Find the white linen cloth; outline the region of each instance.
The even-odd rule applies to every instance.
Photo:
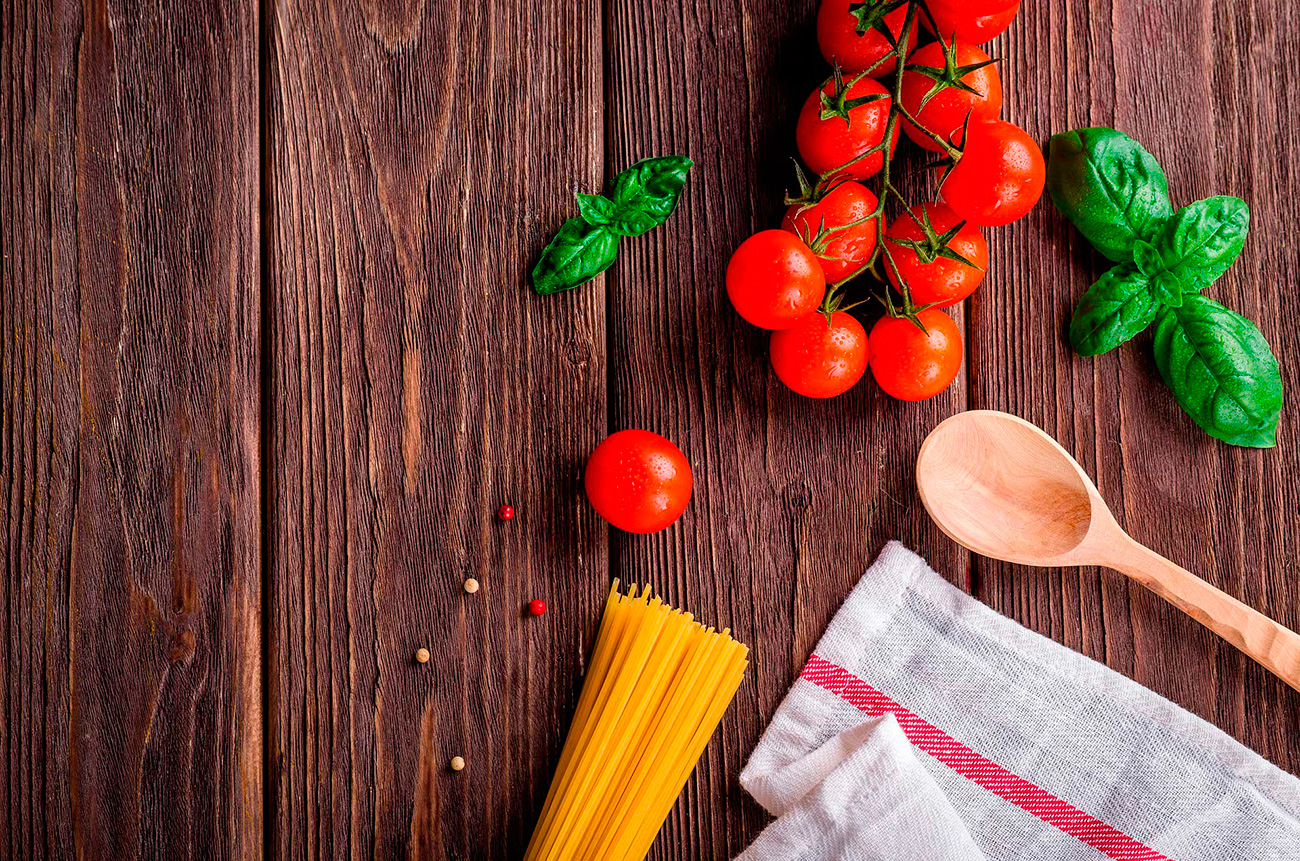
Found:
[[[744,861],[809,861],[839,858],[878,861],[1300,861],[1300,782],[1211,725],[1118,673],[1005,618],[935,574],[921,558],[893,541],[864,575],[831,623],[740,775],[740,784],[777,818],[740,857]]]

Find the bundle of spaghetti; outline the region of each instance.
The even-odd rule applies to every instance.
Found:
[[[729,629],[718,632],[695,621],[692,615],[668,606],[645,587],[638,597],[635,585],[623,596],[616,580],[606,603],[593,654],[555,775],[524,861],[559,861],[563,859],[644,859],[740,684],[747,665],[747,647],[731,638]]]

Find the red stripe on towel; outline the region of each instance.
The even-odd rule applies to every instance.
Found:
[[[843,668],[814,654],[803,668],[801,677],[836,695],[868,715],[893,714],[907,738],[913,745],[978,785],[1117,861],[1172,861],[1164,855],[1142,844],[1110,825],[1074,807],[1047,791],[1027,781],[965,746]]]

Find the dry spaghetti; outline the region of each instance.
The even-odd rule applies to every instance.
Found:
[[[748,649],[724,631],[703,627],[690,615],[665,604],[647,589],[620,594],[616,581],[606,603],[593,655],[569,732],[539,820],[528,847],[524,861],[559,861],[563,859],[640,859],[645,856],[743,678]]]

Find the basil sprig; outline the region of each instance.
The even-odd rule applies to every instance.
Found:
[[[1169,200],[1166,177],[1154,157],[1130,137],[1110,128],[1085,128],[1054,135],[1050,142],[1046,184],[1054,203],[1101,254],[1118,264],[1100,277],[1079,300],[1069,327],[1070,343],[1081,356],[1104,354],[1155,323],[1154,349],[1157,366],[1180,406],[1210,435],[1236,446],[1274,447],[1283,398],[1279,365],[1267,342],[1252,321],[1199,294],[1222,276],[1242,251],[1249,227],[1249,207],[1236,197],[1210,197],[1174,211]]]
[[[547,295],[575,287],[593,278],[610,267],[616,259],[619,239],[638,236],[664,223],[677,205],[693,162],[685,156],[667,156],[642,160],[615,176],[610,196],[577,193],[580,217],[568,220],[545,248],[532,273],[533,287],[538,294]]]

